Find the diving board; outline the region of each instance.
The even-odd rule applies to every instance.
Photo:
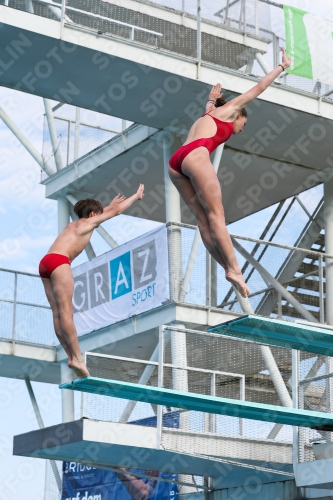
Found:
[[[167,440],[167,446],[157,447],[157,431],[156,427],[84,419],[68,422],[14,436],[13,452],[15,456],[74,462],[107,469],[118,467],[138,468],[142,472],[151,475],[151,471],[162,471],[172,474],[180,474],[213,477],[218,488],[237,488],[245,484],[251,475],[255,474],[256,480],[262,484],[293,479],[291,464],[291,443],[270,441],[263,443],[256,439],[258,456],[249,445],[255,438],[215,435],[192,432],[189,439],[179,439],[183,434],[181,430],[172,428],[163,429],[163,433]],[[223,445],[224,439],[235,439],[233,450],[247,446],[244,459],[236,458],[225,454],[227,448]],[[220,447],[222,455],[217,456],[213,454],[216,448],[207,446],[216,439],[221,440]],[[259,447],[262,443],[266,450],[266,458],[270,459],[269,465],[258,458],[262,455]],[[199,445],[197,438],[204,445],[199,456],[195,451]],[[236,457],[242,456],[239,450]],[[286,446],[289,451],[286,455]]]
[[[210,333],[215,333],[237,338],[248,340],[262,344],[267,344],[275,346],[294,349],[329,356],[333,356],[333,329],[325,327],[318,326],[308,325],[304,323],[295,323],[277,319],[273,319],[249,314],[212,327],[207,330]]]
[[[322,430],[333,431],[333,414],[327,414],[319,412],[277,406],[204,395],[199,394],[124,382],[93,377],[89,377],[64,384],[60,388],[131,400],[172,407],[230,416],[297,426],[314,428]]]

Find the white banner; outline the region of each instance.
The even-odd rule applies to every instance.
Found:
[[[125,319],[156,307],[169,299],[168,253],[166,228],[163,226],[125,244],[73,269],[74,283],[73,306],[75,324],[79,335],[93,331]]]

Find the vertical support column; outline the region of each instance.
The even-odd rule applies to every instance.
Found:
[[[67,422],[74,421],[75,417],[74,404],[74,391],[64,389],[61,391],[62,395],[62,419],[63,423]],[[72,381],[74,377],[73,378],[73,373],[67,365],[67,362],[63,361],[65,362],[61,362],[61,384],[67,383]]]
[[[175,137],[171,134],[164,134],[163,139],[164,181],[165,187],[166,222],[181,222],[180,196],[177,190],[171,181],[168,172],[168,168],[169,160],[176,148]],[[169,263],[170,299],[177,301],[179,298],[182,280],[182,254],[181,227],[170,227],[168,237]],[[171,332],[170,338],[171,342],[171,350],[172,364],[187,367],[186,333]],[[188,391],[188,384],[187,371],[173,369],[172,375],[173,381],[173,388],[176,390]],[[188,414],[183,412],[180,415],[180,428],[188,428]],[[191,482],[191,476],[179,476],[181,481],[187,482]],[[188,492],[188,488],[183,486],[182,493]],[[185,328],[184,325],[176,325],[180,328]],[[189,491],[194,491],[190,487]]]
[[[200,79],[201,56],[201,0],[197,0],[197,79]]]
[[[57,201],[58,203],[58,234],[65,229],[65,228],[70,221],[70,213],[68,201],[67,202],[66,198],[59,197]]]
[[[80,108],[76,107],[75,127],[75,133],[74,152],[74,161],[78,159],[79,155],[79,150],[80,130]]]
[[[57,136],[56,128],[54,120],[53,111],[51,105],[51,100],[44,98],[43,100],[44,104],[45,112],[47,120],[50,137],[57,171],[61,170],[63,167],[61,155],[59,148],[59,144]]]
[[[62,414],[63,422],[66,422],[74,420],[74,391],[62,390]],[[68,201],[64,198],[58,198],[58,232],[60,233],[67,225],[70,221],[70,214],[69,205]],[[73,372],[68,367],[66,362],[61,362],[61,383],[69,382],[73,380]]]
[[[172,364],[177,366],[187,368],[187,357],[186,334],[187,333],[171,331],[171,354]],[[172,382],[174,390],[188,392],[188,373],[186,369],[178,369],[172,368]],[[193,487],[189,486],[181,486],[181,494],[191,493],[196,488],[191,475],[179,475],[179,480],[188,483],[193,483]],[[181,429],[189,430],[189,412],[182,411],[180,414],[179,427]],[[181,329],[185,329],[185,325],[181,324],[173,325]]]
[[[175,137],[171,134],[164,134],[163,139],[164,178],[165,192],[166,218],[166,222],[181,222],[180,196],[177,190],[171,181],[168,172],[168,168],[169,160],[176,148],[175,141]],[[170,226],[168,233],[169,267],[170,295],[170,300],[178,301],[182,282],[182,253],[181,228],[176,226]]]
[[[66,0],[62,0],[61,12],[60,27],[60,39],[62,39],[63,33],[64,23],[65,19],[66,5]]]
[[[325,253],[333,256],[333,178],[324,183],[324,206],[325,228]],[[326,258],[326,321],[328,325],[333,325],[333,259]],[[326,403],[327,411],[332,412],[332,406],[333,392],[332,379],[331,377],[326,380]],[[326,358],[326,373],[332,373],[333,367],[332,358]],[[327,433],[327,441],[332,441],[332,433]]]
[[[182,332],[171,331],[171,350],[172,364],[177,366],[187,368],[187,356],[186,337],[186,333]],[[172,375],[173,389],[179,391],[188,392],[188,375],[186,369],[180,369],[172,368]],[[188,413],[183,411],[180,415],[180,428],[188,428]],[[181,324],[178,324],[173,326],[175,326],[181,329],[185,329],[185,325]]]

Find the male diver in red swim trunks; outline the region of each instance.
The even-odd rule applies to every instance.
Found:
[[[80,220],[69,223],[57,238],[41,261],[39,267],[39,272],[42,279],[46,295],[51,307],[53,315],[54,329],[60,343],[68,355],[68,365],[80,379],[89,376],[89,372],[83,360],[79,345],[76,328],[73,319],[72,299],[74,287],[74,282],[70,264],[84,249],[89,242],[95,228],[105,221],[121,213],[129,207],[137,200],[141,200],[144,196],[144,185],[140,184],[136,194],[127,199],[123,196],[117,195],[105,209],[98,200],[88,199],[79,201],[74,205],[74,210]]]
[[[169,176],[185,202],[197,220],[203,243],[212,256],[225,270],[226,279],[233,284],[244,298],[249,294],[249,290],[243,278],[225,222],[221,190],[219,182],[210,159],[210,154],[221,144],[228,140],[232,134],[241,133],[247,121],[247,113],[244,107],[258,96],[290,65],[291,59],[286,56],[285,48],[282,48],[282,63],[261,79],[259,83],[247,92],[227,102],[221,96],[221,84],[214,85],[210,94],[205,114],[194,123],[183,146],[176,151],[169,161]]]

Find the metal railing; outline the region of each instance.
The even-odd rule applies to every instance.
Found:
[[[333,257],[320,251],[311,250],[264,240],[236,235],[231,235],[236,250],[236,254],[241,267],[246,267],[244,277],[251,291],[249,298],[253,310],[260,314],[290,320],[306,318],[311,321],[325,322],[325,304],[326,272],[328,263]],[[186,270],[187,262],[195,260],[189,287],[185,296],[184,302],[203,306],[214,307],[240,312],[242,311],[235,293],[233,289],[224,277],[222,268],[213,261],[201,241],[196,256],[191,255],[191,248],[196,228],[187,224],[169,223],[169,246],[175,246],[177,255],[182,255],[185,263],[185,269],[181,267],[180,263],[171,263],[170,282],[171,300],[179,301],[182,285],[182,280]],[[306,317],[306,312],[312,315],[312,318]],[[298,308],[296,301],[302,307]]]
[[[159,334],[159,354],[158,361],[145,360],[114,355],[109,355],[91,352],[86,352],[85,355],[86,362],[92,376],[98,376],[102,378],[101,373],[107,378],[114,378],[126,381],[132,380],[136,365],[149,371],[149,384],[159,387],[169,387],[174,385],[175,380],[188,379],[189,374],[195,374],[209,377],[208,389],[209,395],[216,397],[217,377],[227,377],[229,382],[233,380],[239,380],[239,400],[245,401],[245,374],[226,371],[217,370],[213,368],[209,369],[201,368],[194,366],[190,363],[185,366],[183,364],[169,363],[165,361],[165,347],[170,341],[170,336],[171,332],[177,332],[178,335],[182,335],[182,330],[167,326],[161,326]],[[156,425],[158,438],[159,443],[161,439],[163,424],[162,425],[163,407],[158,405]],[[216,433],[216,415],[210,415],[208,425],[204,427],[206,432]],[[82,394],[81,417],[87,416],[87,402],[86,395]],[[186,329],[186,334],[201,335],[206,338],[214,336],[213,334]],[[239,436],[244,436],[244,419],[239,418]],[[109,362],[111,376],[105,375],[107,368],[101,367],[101,362]],[[121,363],[121,368],[114,368],[112,362]],[[166,376],[165,369],[171,370],[172,376]],[[179,385],[176,380],[176,387],[180,390]],[[200,393],[200,389],[196,388],[196,392]],[[156,368],[157,373],[153,374]],[[124,422],[120,417],[120,422]]]
[[[10,340],[14,343],[19,342],[26,342],[36,344],[52,346],[59,344],[54,334],[51,309],[48,304],[40,277],[30,273],[18,272],[0,268],[0,338]]]

